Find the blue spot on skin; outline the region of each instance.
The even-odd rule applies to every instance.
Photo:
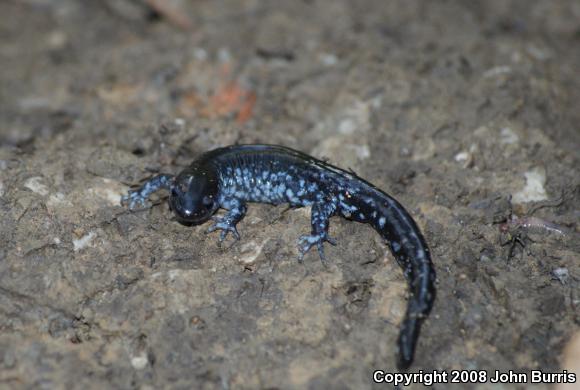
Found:
[[[392,250],[395,252],[399,252],[401,248],[401,246],[398,242],[392,241],[391,244]]]
[[[380,217],[378,223],[378,224],[381,229],[384,228],[386,221],[387,220],[383,217]]]
[[[355,206],[351,205],[349,205],[343,202],[339,202],[339,205],[342,211],[348,213],[354,213],[359,209]]]

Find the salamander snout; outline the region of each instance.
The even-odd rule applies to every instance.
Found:
[[[215,212],[219,206],[217,199],[218,192],[219,190],[217,180],[206,172],[202,171],[196,171],[192,172],[185,172],[176,177],[171,189],[169,201],[170,207],[175,214],[179,222],[185,225],[195,225],[200,224],[208,220]]]

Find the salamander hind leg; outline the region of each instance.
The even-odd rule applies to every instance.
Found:
[[[316,246],[321,260],[323,264],[326,264],[326,259],[323,245],[325,241],[332,245],[336,245],[336,240],[328,236],[329,219],[334,213],[336,209],[335,205],[331,203],[316,203],[312,205],[311,214],[311,224],[312,230],[310,235],[304,235],[299,237],[298,241],[298,245],[300,253],[298,260],[302,262],[304,255],[314,246]]]
[[[171,175],[163,174],[154,177],[147,181],[139,188],[135,190],[129,190],[127,195],[124,195],[121,199],[121,205],[127,205],[131,210],[139,206],[144,206],[151,194],[161,189],[170,190],[174,177]]]
[[[225,240],[228,233],[231,233],[236,241],[240,239],[240,236],[237,230],[236,226],[245,216],[247,209],[245,204],[238,200],[231,200],[221,205],[229,211],[222,217],[211,217],[215,222],[212,226],[208,228],[207,233],[221,229],[219,241],[221,242]]]

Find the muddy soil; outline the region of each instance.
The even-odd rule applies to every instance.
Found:
[[[580,174],[580,4],[576,1],[255,1],[145,1],[4,0],[0,10],[0,388],[225,388],[390,388],[370,382],[375,368],[394,373],[398,327],[406,306],[407,283],[386,246],[370,227],[334,218],[330,232],[340,245],[325,248],[330,264],[325,268],[313,252],[299,265],[295,238],[309,231],[309,211],[253,204],[239,229],[243,239],[218,245],[216,234],[204,234],[209,224],[187,228],[173,221],[163,193],[152,199],[152,206],[131,213],[118,202],[129,187],[159,172],[176,173],[204,150],[235,143],[272,143],[293,147],[351,169],[399,199],[415,217],[431,247],[438,278],[438,297],[430,317],[425,323],[411,371],[467,369],[528,372],[533,369],[560,372],[563,350],[580,325]],[[494,388],[527,388],[527,384],[504,384]],[[487,383],[460,388],[489,388]]]

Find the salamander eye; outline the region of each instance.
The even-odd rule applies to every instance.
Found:
[[[207,209],[209,209],[213,208],[214,202],[214,201],[211,197],[205,196],[204,198],[203,196],[202,202],[203,206]]]

